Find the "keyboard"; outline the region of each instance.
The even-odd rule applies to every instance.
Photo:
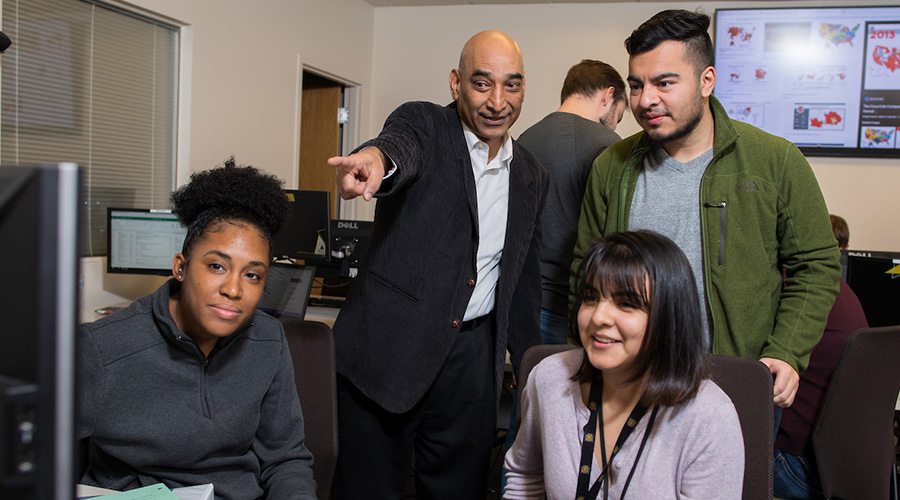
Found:
[[[324,296],[317,295],[315,296],[310,296],[307,302],[308,306],[318,306],[340,308],[343,304],[346,298],[342,297],[338,297]]]

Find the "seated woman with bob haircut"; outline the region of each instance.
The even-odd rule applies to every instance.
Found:
[[[743,479],[744,449],[738,417],[729,397],[708,378],[701,327],[699,301],[691,266],[679,248],[670,239],[649,231],[616,233],[601,240],[588,254],[577,277],[575,300],[570,318],[569,337],[581,347],[547,357],[532,370],[522,394],[522,421],[514,444],[505,457],[507,483],[503,498],[566,500],[577,499],[740,499]]]
[[[281,323],[256,309],[262,294],[271,258],[271,238],[286,218],[287,203],[279,180],[252,167],[237,167],[231,159],[224,167],[192,174],[191,181],[171,195],[174,212],[188,229],[182,251],[174,256],[172,266],[174,276],[153,293],[138,299],[127,308],[79,328],[80,409],[79,438],[89,438],[87,467],[81,483],[118,490],[128,490],[160,482],[171,488],[212,483],[216,499],[251,500],[316,499],[311,454],[304,444],[304,427],[289,349]]]

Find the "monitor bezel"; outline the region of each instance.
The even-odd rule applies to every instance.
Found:
[[[33,372],[16,374],[4,371],[5,364],[0,364],[1,383],[0,412],[17,417],[0,431],[0,454],[12,461],[0,460],[4,466],[0,474],[0,497],[64,500],[74,498],[78,463],[76,433],[78,409],[76,405],[76,325],[78,320],[80,217],[79,212],[81,172],[75,163],[62,163],[55,166],[2,166],[0,172],[25,181],[9,187],[9,198],[0,201],[0,212],[7,213],[3,201],[34,209],[35,225],[23,230],[30,242],[14,248],[17,252],[34,252],[16,267],[12,282],[19,282],[16,273],[34,275],[27,287],[10,287],[8,292],[32,305],[37,312],[24,310],[8,297],[4,298],[4,311],[9,319],[7,355],[33,357]],[[17,347],[13,340],[29,343],[34,349]]]
[[[145,275],[169,277],[173,275],[171,265],[166,269],[138,268],[133,268],[113,267],[110,254],[112,251],[112,213],[115,211],[120,211],[136,213],[162,213],[173,214],[171,210],[140,208],[107,207],[106,228],[107,247],[106,262],[106,271],[110,274],[130,274]]]

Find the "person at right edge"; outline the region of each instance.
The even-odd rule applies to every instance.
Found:
[[[791,406],[811,352],[820,339],[839,287],[840,268],[837,242],[831,232],[826,205],[812,169],[796,145],[729,117],[721,104],[712,94],[716,81],[713,46],[708,33],[710,16],[683,10],[668,10],[658,13],[635,30],[624,43],[629,56],[628,78],[631,110],[642,131],[609,147],[594,163],[582,205],[572,270],[576,270],[597,238],[621,231],[649,229],[669,237],[682,249],[690,261],[700,294],[703,326],[711,352],[761,360],[774,376],[774,426],[778,427],[782,408]]]
[[[775,439],[774,462],[774,496],[790,500],[818,500],[823,498],[811,437],[812,431],[831,378],[840,358],[844,344],[852,332],[869,326],[858,297],[844,280],[840,278],[840,291],[830,312],[822,339],[812,352],[807,369],[801,374],[799,388],[793,405],[785,410]],[[830,215],[834,235],[841,249],[848,249],[849,231],[846,221],[840,216]]]

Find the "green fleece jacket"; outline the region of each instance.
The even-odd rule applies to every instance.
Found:
[[[800,373],[807,366],[809,355],[821,337],[829,313],[837,293],[840,274],[839,251],[830,226],[827,208],[815,177],[806,159],[792,143],[730,118],[716,98],[709,98],[715,124],[713,158],[701,179],[700,204],[705,294],[711,318],[712,352],[754,359],[768,357],[783,360]],[[646,133],[640,132],[611,146],[594,161],[582,207],[572,269],[574,277],[583,258],[600,236],[626,230],[635,186],[651,144]]]

